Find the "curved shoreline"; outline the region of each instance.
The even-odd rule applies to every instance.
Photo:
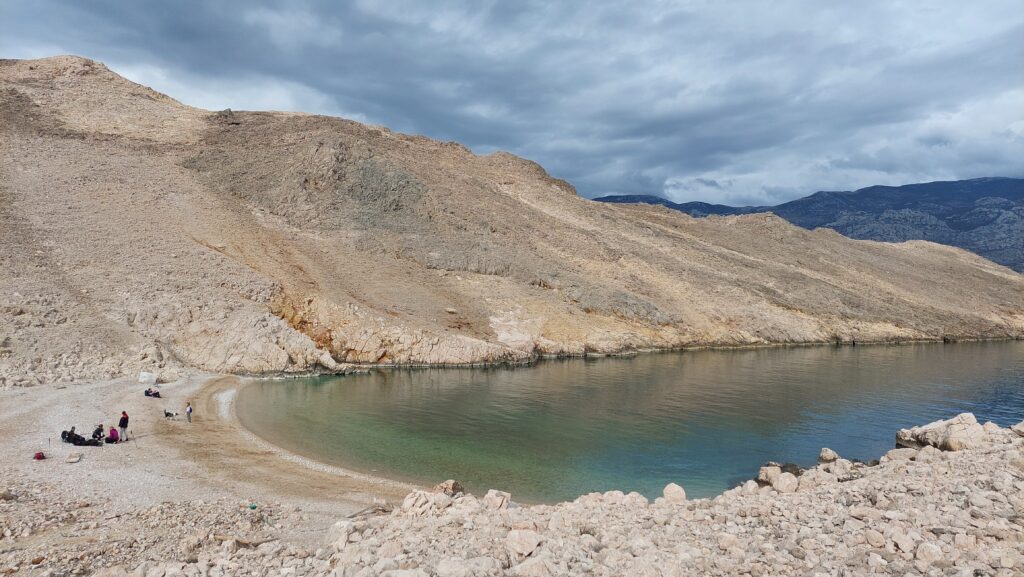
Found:
[[[511,508],[503,493],[479,498],[416,491],[389,515],[367,498],[381,487],[285,457],[281,449],[258,447],[232,416],[233,397],[247,383],[237,377],[201,374],[162,386],[164,400],[143,399],[138,385],[124,380],[0,391],[0,427],[10,439],[0,447],[0,511],[13,537],[0,536],[2,567],[19,567],[34,575],[50,570],[126,577],[130,572],[198,575],[214,566],[238,568],[233,574],[259,574],[274,566],[310,565],[314,574],[416,565],[427,575],[636,575],[837,574],[902,574],[957,569],[994,575],[1015,575],[1024,567],[1024,498],[1024,422],[1008,429],[984,425],[979,445],[952,453],[931,447],[892,450],[878,466],[865,467],[840,459],[817,466],[796,480],[779,471],[765,470],[766,483],[749,482],[714,498],[688,500],[676,490],[652,501],[619,491],[584,495],[572,502]],[[92,449],[46,443],[46,435],[75,422],[82,425],[124,407],[132,415],[132,442]],[[188,399],[198,408],[192,423],[164,418],[158,409],[178,410]],[[85,458],[65,464],[65,456],[82,450]],[[48,460],[31,461],[34,450],[46,450]]]
[[[347,381],[333,381],[329,376],[321,376],[281,390],[276,379],[247,379],[244,383],[258,386],[242,406],[235,405],[236,418],[252,439],[264,447],[271,447],[292,459],[343,475],[359,478],[395,482],[407,488],[431,486],[447,478],[454,478],[463,482],[472,491],[494,489],[530,493],[535,490],[532,485],[511,485],[501,476],[486,476],[484,466],[470,454],[459,461],[433,467],[428,453],[426,466],[410,466],[400,455],[413,455],[397,448],[386,453],[387,458],[381,458],[379,452],[373,456],[338,447],[375,446],[375,438],[362,435],[359,429],[347,428],[336,422],[327,429],[322,428],[343,413],[349,402],[344,400],[332,410],[314,411],[327,397],[311,397],[319,400],[281,421],[282,412],[274,407],[294,406],[303,407],[303,401],[314,389],[319,391],[323,383],[333,383],[345,390]],[[928,351],[927,358],[950,358],[953,349],[972,355],[981,350],[1020,352],[1017,340],[988,345],[983,342],[951,344],[951,348],[918,346],[938,343],[907,343],[903,349],[875,346],[858,353],[852,348],[830,347],[826,349],[805,346],[790,350],[760,347],[741,350],[727,349],[706,353],[710,357],[760,359],[768,357],[787,359],[794,355],[817,359],[830,363],[841,362],[837,359],[857,359],[861,364],[880,355],[897,359],[916,358]],[[809,465],[820,446],[813,447],[814,455],[805,446],[799,451],[779,451],[775,445],[766,441],[760,445],[760,460],[741,460],[742,470],[737,475],[719,476],[705,486],[703,477],[695,476],[690,480],[700,487],[695,491],[702,497],[713,498],[753,475],[759,465],[767,460],[794,461],[803,466]],[[609,489],[632,487],[650,496],[661,488],[650,483],[632,484],[633,478],[620,478],[607,482],[581,483],[582,487],[573,487],[523,500],[524,503],[548,504],[570,500],[594,488]],[[841,450],[845,447],[854,457],[867,461],[877,456],[876,451],[892,448],[891,437],[875,434],[869,451],[859,451],[836,440],[826,441]],[[443,367],[425,368],[385,366],[373,371],[379,375],[393,374],[411,386],[425,381],[415,376],[417,371]],[[465,377],[476,384],[478,379],[491,379],[491,373],[504,373],[511,383],[524,382],[511,371],[519,367],[480,370],[479,377]],[[461,382],[460,372],[445,373],[439,370],[423,378],[432,383]],[[588,360],[584,358],[543,359],[530,367],[538,371],[541,364],[551,363],[556,371],[562,371],[561,366]],[[936,418],[939,413],[923,411],[914,413],[915,420]],[[886,428],[907,426],[911,420],[890,419]],[[387,407],[374,414],[376,419],[386,422],[391,408]],[[685,361],[686,354],[678,353],[678,362],[692,366],[701,355]],[[971,410],[969,406],[958,404],[948,409],[957,411]],[[634,360],[608,361],[633,367]],[[1001,415],[982,412],[1004,425]],[[369,383],[373,377],[357,377],[358,382]],[[821,430],[818,436],[827,440],[830,431]],[[372,393],[372,389],[361,390],[360,396]],[[522,379],[531,380],[530,373],[522,373]],[[601,360],[594,359],[589,363],[598,367]],[[281,385],[287,386],[287,378],[281,378]],[[361,464],[364,468],[352,467],[353,462]],[[275,439],[284,442],[284,447],[275,443]],[[973,382],[966,376],[962,382]],[[601,368],[587,369],[600,372]],[[303,423],[297,429],[294,423]],[[658,351],[665,355],[671,351]],[[385,396],[377,400],[384,403]]]
[[[424,486],[386,477],[373,475],[320,461],[281,447],[262,437],[244,425],[237,413],[237,396],[243,388],[251,384],[251,379],[244,379],[233,388],[206,394],[218,403],[219,417],[237,428],[238,433],[259,448],[272,453],[284,460],[307,469],[341,477],[353,479],[381,486],[391,490],[409,492],[425,488]]]

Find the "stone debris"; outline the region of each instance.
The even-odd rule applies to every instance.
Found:
[[[430,491],[414,491],[389,512],[340,520],[326,531],[310,533],[299,509],[264,503],[256,509],[228,501],[165,503],[140,510],[111,512],[109,502],[74,498],[66,489],[1,477],[0,524],[0,574],[173,577],[342,577],[641,576],[896,575],[1009,577],[1024,574],[1024,474],[1010,463],[1024,463],[1024,438],[1009,429],[987,427],[984,441],[955,451],[942,451],[929,444],[918,450],[904,448],[873,466],[837,458],[796,474],[770,463],[753,479],[712,499],[686,499],[684,488],[672,482],[653,503],[637,493],[610,492],[585,494],[574,501],[552,505],[516,506],[509,493],[492,490],[479,499],[447,482]]]

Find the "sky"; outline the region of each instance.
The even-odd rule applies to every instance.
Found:
[[[213,110],[289,110],[338,115],[400,131],[461,142],[480,155],[503,149],[536,161],[589,198],[609,194],[657,194],[674,200],[758,205],[775,204],[817,191],[989,176],[1024,176],[1024,13],[1019,0],[964,0],[827,2],[777,0],[588,2],[460,0],[430,2],[410,0],[337,2],[241,0],[206,1],[0,0],[0,58],[29,58],[71,53],[103,61],[114,71],[189,104]]]

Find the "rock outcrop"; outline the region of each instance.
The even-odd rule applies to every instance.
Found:
[[[901,429],[896,436],[897,444],[904,447],[919,448],[928,446],[947,451],[956,451],[981,446],[987,443],[988,432],[985,426],[979,424],[972,413],[964,413],[948,420],[942,420],[909,429]]]
[[[922,242],[891,244],[853,241],[827,230],[807,231],[767,214],[698,219],[657,207],[615,206],[586,200],[534,163],[502,152],[480,157],[460,146],[335,118],[302,114],[201,111],[127,81],[95,62],[74,56],[28,61],[0,60],[0,388],[150,372],[167,381],[189,370],[247,373],[337,371],[344,363],[443,364],[527,362],[541,355],[578,355],[706,345],[1007,338],[1024,336],[1024,277],[963,251]]]

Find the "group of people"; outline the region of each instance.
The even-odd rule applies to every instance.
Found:
[[[99,446],[103,444],[113,444],[128,441],[128,433],[129,417],[126,411],[122,411],[116,427],[111,426],[108,431],[102,423],[97,424],[90,437],[88,438],[76,432],[76,427],[72,426],[69,430],[61,431],[61,441],[78,446]],[[143,391],[146,397],[162,398],[158,389],[150,387]],[[187,422],[191,423],[193,410],[191,402],[187,402],[184,410]],[[164,417],[171,418],[179,414],[164,410]]]
[[[128,440],[128,435],[129,415],[124,411],[122,411],[117,428],[111,426],[108,433],[102,423],[96,426],[92,433],[91,438],[86,439],[83,435],[76,433],[76,427],[72,426],[69,430],[62,431],[61,436],[62,441],[68,443],[78,446],[99,446],[104,443],[110,444],[114,444]]]

